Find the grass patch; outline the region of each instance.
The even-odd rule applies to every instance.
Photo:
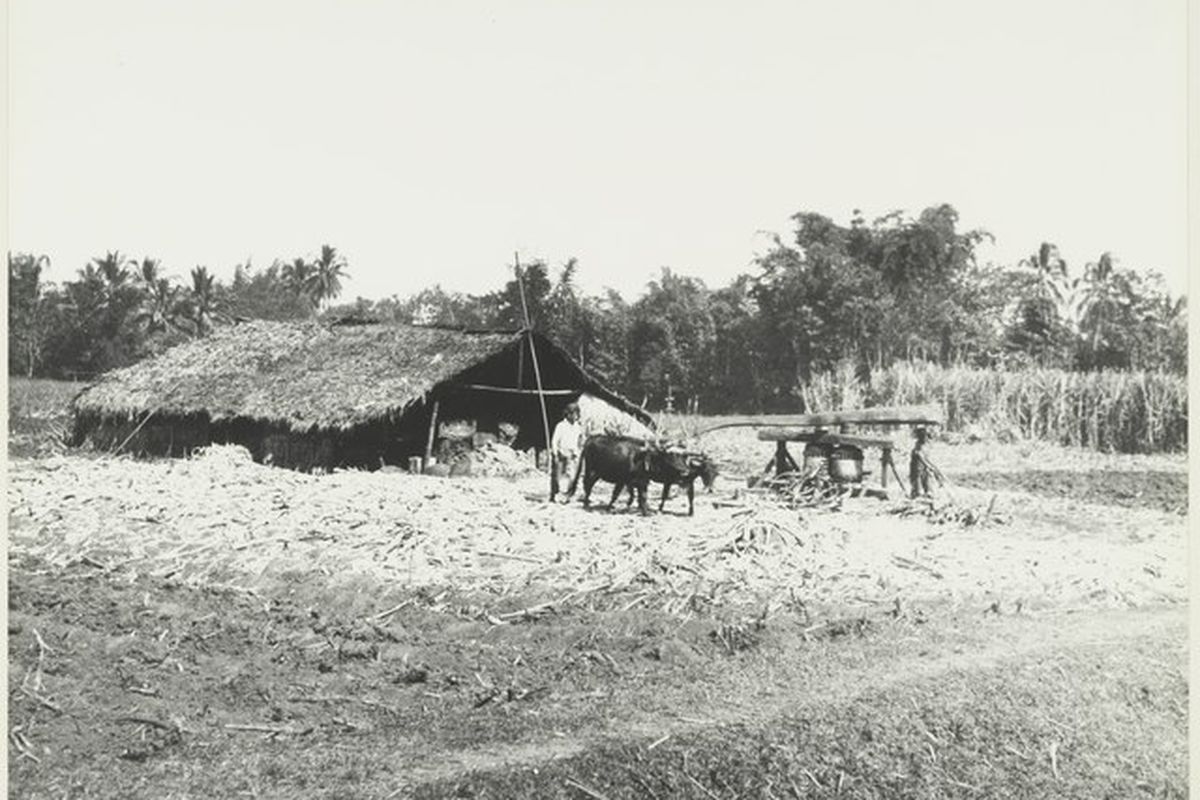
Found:
[[[1180,663],[1180,648],[1143,641],[1129,652],[1061,651],[1018,668],[1004,663],[985,669],[956,670],[837,702],[813,698],[799,710],[762,724],[733,724],[654,742],[610,741],[571,758],[535,766],[481,772],[420,787],[414,797],[577,797],[636,798],[788,797],[911,798],[958,797],[1086,798],[1109,797],[1181,798],[1186,796],[1186,688],[1180,671],[1146,666],[1165,658]]]
[[[70,402],[84,384],[42,379],[10,377],[8,385],[8,452],[10,457],[37,457],[63,452],[70,423]]]
[[[23,419],[41,418],[47,416],[61,416],[69,414],[70,401],[83,388],[84,384],[57,380],[9,377],[8,386],[9,417]]]

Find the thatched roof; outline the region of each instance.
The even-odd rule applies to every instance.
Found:
[[[160,417],[205,414],[213,421],[241,418],[285,425],[296,431],[341,430],[402,413],[407,407],[422,400],[430,390],[458,374],[511,348],[514,356],[525,334],[517,331],[470,332],[450,329],[378,324],[327,327],[314,322],[294,323],[254,321],[216,330],[206,338],[177,346],[156,357],[107,374],[81,392],[75,401],[76,413],[133,418],[154,410]],[[560,387],[593,393],[643,420],[650,419],[643,411],[602,385],[547,338],[534,333],[539,358],[548,357],[560,366],[556,380]]]

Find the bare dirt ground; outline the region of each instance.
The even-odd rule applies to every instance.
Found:
[[[746,432],[721,431],[708,444],[726,473],[689,519],[683,499],[652,516],[545,503],[545,477],[441,479],[392,473],[305,475],[257,466],[226,447],[190,461],[144,461],[73,454],[14,460],[9,470],[9,775],[14,797],[1184,797],[1186,774],[1185,466],[1182,457],[1108,457],[1027,444],[937,447],[952,508],[991,509],[983,524],[936,523],[901,500],[849,499],[840,511],[784,510],[742,490],[769,453]]]
[[[14,565],[10,604],[10,782],[19,797],[191,797],[588,796],[790,796],[835,796],[933,796],[1095,797],[1100,787],[1122,797],[1183,796],[1185,703],[1184,614],[1162,608],[1095,613],[950,614],[916,605],[896,615],[811,619],[778,614],[763,627],[643,611],[569,612],[495,626],[457,608],[431,612],[421,599],[385,617],[331,613],[307,602],[325,587],[298,579],[290,596],[196,589],[146,578],[119,581],[86,564],[59,570],[25,559]],[[761,765],[764,750],[778,763]]]
[[[1126,508],[1152,508],[1180,514],[1186,514],[1187,474],[1166,471],[1121,472],[1113,471],[1106,473],[1103,481],[1098,481],[1086,474],[1062,470],[1033,470],[1026,472],[981,472],[960,476],[958,482],[965,486],[983,489],[993,489],[1031,494],[1040,497],[1053,497],[1077,499],[1092,504],[1118,506]]]

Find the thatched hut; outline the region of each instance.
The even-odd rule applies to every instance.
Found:
[[[218,330],[206,338],[177,346],[157,357],[107,374],[83,390],[74,401],[73,444],[147,455],[186,455],[197,447],[219,442],[246,446],[256,461],[299,469],[404,465],[427,450],[433,421],[469,420],[476,432],[495,432],[520,449],[546,447],[530,341],[535,349],[551,427],[561,416],[564,405],[587,393],[641,424],[652,425],[649,415],[602,384],[545,336],[515,331],[477,331],[384,324],[331,325],[253,321]]]

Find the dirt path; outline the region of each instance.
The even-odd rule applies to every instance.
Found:
[[[899,658],[879,659],[866,656],[867,666],[845,671],[845,655],[824,651],[819,657],[828,663],[815,665],[811,644],[793,634],[775,642],[771,654],[707,674],[704,695],[644,693],[634,688],[619,691],[610,698],[614,706],[637,709],[636,713],[617,722],[598,723],[589,730],[574,730],[570,740],[552,737],[514,744],[452,750],[429,754],[427,766],[415,765],[406,776],[412,785],[446,779],[466,771],[484,771],[541,764],[554,759],[570,757],[610,739],[653,742],[665,737],[730,726],[768,727],[779,718],[796,716],[814,705],[843,706],[867,694],[884,693],[901,684],[934,682],[949,673],[1019,668],[1027,659],[1044,659],[1063,652],[1103,654],[1109,647],[1125,648],[1147,640],[1177,645],[1177,662],[1164,668],[1177,672],[1182,682],[1186,665],[1186,612],[1180,609],[1109,614],[1051,614],[1032,619],[998,620],[986,626],[986,641],[951,627],[957,640],[949,653],[905,652]]]
[[[1100,476],[1084,472],[1045,469],[1017,471],[976,471],[953,476],[953,480],[960,485],[983,490],[1018,491],[1040,497],[1069,498],[1092,504],[1132,508],[1152,508],[1170,513],[1187,514],[1188,473],[1161,470],[1121,471],[1107,471]]]

